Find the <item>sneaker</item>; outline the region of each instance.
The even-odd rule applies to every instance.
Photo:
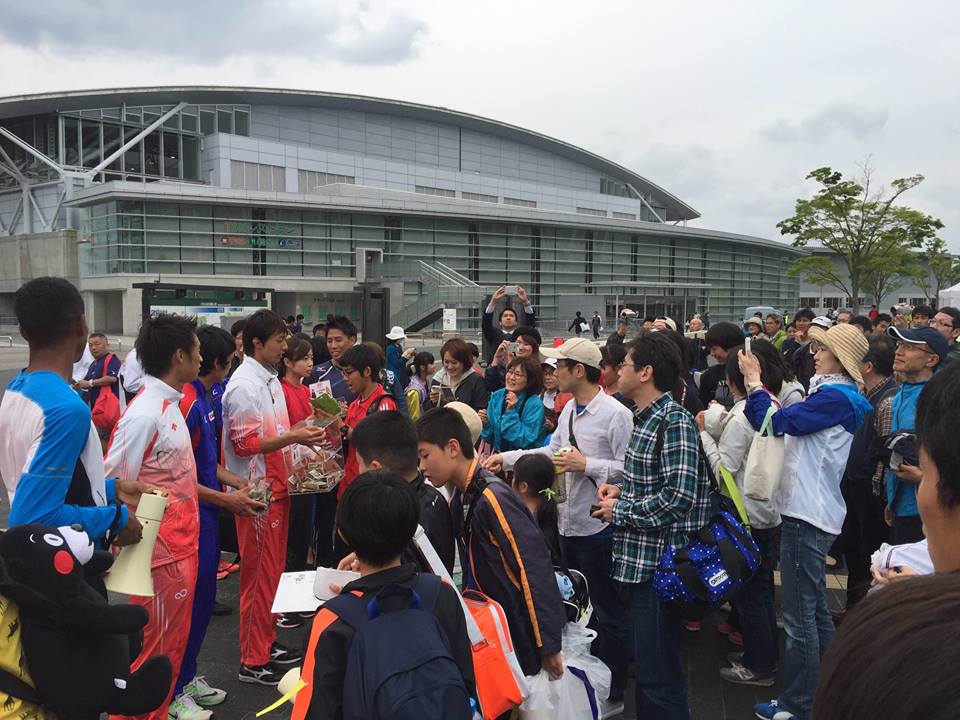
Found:
[[[697,632],[701,630],[701,622],[693,620],[684,621],[684,626],[687,631],[693,632]]]
[[[238,675],[238,680],[243,683],[251,683],[260,684],[268,686],[277,686],[282,678],[284,674],[272,664],[265,664],[267,665],[255,666],[241,665]]]
[[[214,617],[215,616],[225,616],[229,615],[233,612],[233,608],[227,604],[215,601],[212,613]]]
[[[719,672],[721,678],[726,681],[736,684],[769,687],[774,685],[775,680],[774,676],[761,676],[741,664],[734,664],[730,667],[726,668],[721,668]]]
[[[183,694],[192,697],[196,704],[202,707],[213,707],[221,704],[225,702],[227,693],[223,690],[211,687],[207,682],[203,676],[197,676],[183,688]]]
[[[303,658],[302,654],[298,652],[285,647],[278,643],[274,643],[271,649],[271,663],[278,665],[293,665],[301,662]]]
[[[302,627],[304,621],[294,613],[284,613],[278,615],[275,623],[277,628],[284,629],[293,629]]]
[[[217,580],[224,580],[229,575],[240,570],[238,560],[229,561],[225,560],[220,560],[218,565]]]
[[[732,665],[743,665],[744,651],[732,651],[727,654],[727,661]]]
[[[796,716],[788,711],[780,709],[777,699],[772,701],[755,705],[754,709],[755,717],[761,720],[794,720]]]
[[[192,696],[184,692],[173,700],[168,707],[168,720],[208,720],[212,716],[212,712],[199,707]]]
[[[737,628],[731,624],[727,622],[721,622],[716,625],[716,633],[723,635],[729,635],[733,632],[737,632]]]
[[[743,641],[742,634],[738,631],[733,631],[726,635],[729,642],[739,647],[743,647]]]
[[[601,700],[599,703],[599,716],[600,720],[612,719],[622,715],[625,709],[625,704],[623,701],[615,702],[611,701],[609,700]]]

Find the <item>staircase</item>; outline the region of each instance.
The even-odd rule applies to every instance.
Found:
[[[407,261],[383,262],[378,269],[379,278],[383,280],[402,280],[405,284],[405,298],[403,308],[391,316],[391,324],[403,327],[406,332],[417,332],[441,319],[445,308],[463,309],[478,308],[487,293],[493,291],[478,284],[440,262]],[[411,297],[412,301],[408,303],[406,297]],[[415,288],[412,292],[411,285]]]

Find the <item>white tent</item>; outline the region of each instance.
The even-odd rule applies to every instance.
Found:
[[[945,290],[940,293],[940,306],[960,307],[960,283]]]

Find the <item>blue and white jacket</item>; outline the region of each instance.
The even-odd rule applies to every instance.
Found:
[[[11,505],[9,526],[37,523],[55,527],[77,524],[94,540],[103,539],[108,530],[115,533],[126,526],[128,514],[126,506],[110,506],[114,501],[114,479],[106,480],[100,439],[91,421],[91,409],[69,386],[63,378],[51,371],[21,372],[7,385],[0,408],[0,473],[3,477]]]
[[[783,516],[804,521],[830,534],[840,535],[846,509],[840,486],[854,434],[871,408],[869,401],[860,394],[854,382],[845,376],[815,376],[810,382],[810,393],[804,402],[780,409],[772,416],[772,426],[776,435],[785,435],[785,456],[778,497],[779,510]],[[759,430],[771,404],[771,396],[761,389],[749,394],[744,412],[754,428]]]

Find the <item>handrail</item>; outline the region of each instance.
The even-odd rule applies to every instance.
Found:
[[[0,340],[6,340],[8,343],[8,347],[13,347],[13,337],[9,335],[0,335]]]

